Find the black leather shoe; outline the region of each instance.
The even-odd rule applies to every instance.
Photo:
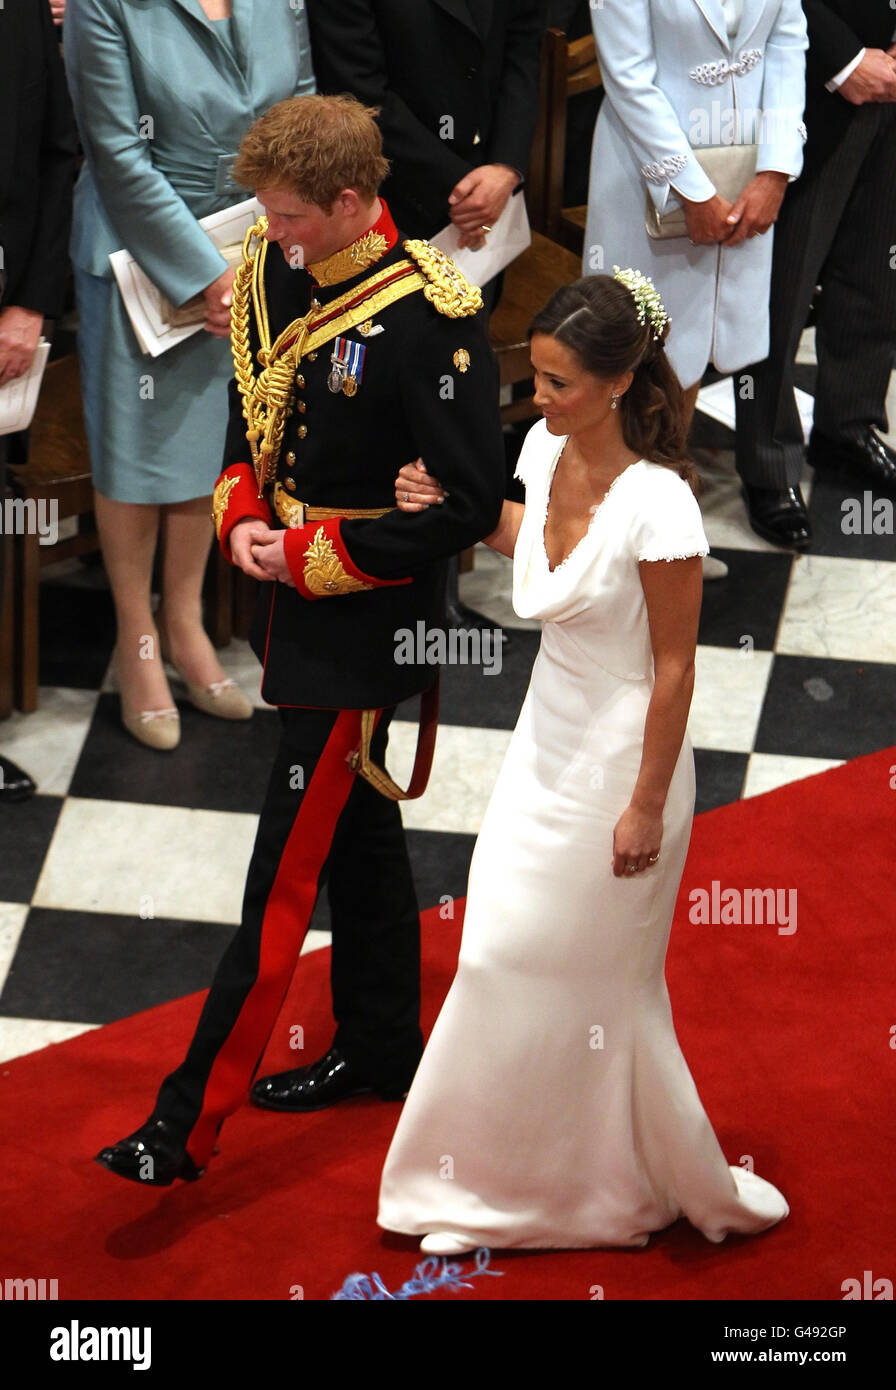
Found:
[[[813,429],[807,451],[808,462],[822,474],[851,478],[896,495],[896,453],[882,440],[871,426],[866,426],[858,438],[842,440],[830,438]]]
[[[799,488],[772,489],[743,484],[742,492],[747,508],[751,528],[763,538],[776,545],[801,550],[807,549],[811,542],[811,530],[805,503]]]
[[[145,1185],[168,1186],[178,1177],[191,1182],[201,1177],[205,1170],[197,1168],[180,1139],[174,1135],[169,1124],[163,1120],[156,1120],[146,1124],[126,1138],[96,1155],[95,1161],[117,1175]]]
[[[407,1092],[409,1084],[382,1088],[376,1088],[360,1075],[354,1063],[345,1058],[339,1050],[333,1047],[323,1057],[313,1064],[263,1078],[252,1087],[251,1096],[252,1103],[263,1108],[289,1112],[310,1112],[326,1108],[350,1097],[376,1092],[383,1100],[402,1100]]]
[[[35,793],[36,789],[35,783],[25,772],[9,759],[0,754],[0,805],[13,803],[27,799]]]
[[[493,621],[459,600],[455,602],[449,602],[446,611],[446,629],[464,629],[468,630],[477,629],[482,631],[497,632],[504,648],[508,646],[510,639],[506,631]]]

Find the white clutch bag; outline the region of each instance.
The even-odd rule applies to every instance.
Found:
[[[735,202],[748,182],[755,176],[758,159],[758,143],[699,147],[692,151],[696,159],[714,185],[719,195],[731,203]],[[648,192],[646,211],[646,229],[650,237],[658,240],[688,236],[684,207],[678,207],[660,216]]]

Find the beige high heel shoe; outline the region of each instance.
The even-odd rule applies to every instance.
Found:
[[[199,710],[213,716],[230,720],[245,720],[251,718],[254,707],[234,680],[226,677],[205,687],[193,685],[185,677],[172,659],[167,635],[157,613],[156,620],[162,659],[173,669],[186,690],[188,699]]]
[[[121,705],[121,718],[123,726],[133,737],[146,746],[158,751],[171,751],[180,743],[181,732],[179,711],[173,706],[156,710],[130,711],[126,708],[121,682],[119,654],[116,646],[112,659],[112,669],[118,686]]]

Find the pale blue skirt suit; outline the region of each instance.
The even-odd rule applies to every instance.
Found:
[[[173,304],[183,303],[215,280],[227,266],[196,220],[251,195],[232,184],[229,167],[251,121],[279,100],[315,91],[304,7],[285,0],[232,0],[233,20],[209,21],[197,0],[69,0],[63,29],[67,74],[86,159],[76,186],[72,246],[79,314],[79,349],[86,424],[95,486],[101,494],[122,502],[164,504],[210,495],[220,469],[227,419],[227,387],[232,371],[229,343],[202,331],[155,359],[141,353],[112,275],[108,255],[124,246]]]
[[[681,207],[679,195],[697,201],[709,199],[716,190],[692,151],[699,146],[758,142],[757,171],[776,170],[796,179],[803,164],[806,19],[800,0],[603,0],[592,8],[592,20],[606,96],[597,119],[593,146],[583,273],[612,272],[613,264],[636,268],[653,279],[671,319],[667,350],[673,366],[686,388],[700,380],[709,362],[726,375],[767,356],[773,229],[737,246],[691,245],[689,238],[651,239],[645,225],[647,196],[660,213]]]

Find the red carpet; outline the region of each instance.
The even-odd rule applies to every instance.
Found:
[[[844,1279],[895,1275],[896,1249],[892,1194],[894,1122],[893,835],[896,792],[890,784],[895,748],[750,800],[703,815],[696,822],[670,949],[668,979],[679,1039],[729,1162],[750,1154],[757,1171],[784,1190],[792,1213],[782,1225],[759,1238],[732,1238],[716,1248],[681,1220],[639,1252],[496,1253],[491,1260],[503,1278],[476,1278],[468,1290],[431,1296],[472,1299],[588,1299],[598,1283],[607,1299],[841,1299]],[[181,1059],[202,1002],[196,994],[0,1067],[3,1123],[0,1153],[0,1274],[59,1279],[59,1299],[291,1299],[300,1285],[306,1299],[328,1299],[352,1272],[378,1273],[393,1292],[410,1277],[418,1259],[415,1241],[381,1234],[375,1223],[378,1177],[399,1107],[362,1098],[310,1117],[281,1116],[246,1107],[223,1128],[220,1154],[200,1183],[149,1190],[115,1179],[89,1160],[96,1151],[143,1121],[162,1076]],[[331,1039],[327,951],[304,957],[264,1063],[267,1071],[317,1058]],[[797,889],[797,931],[781,935],[775,925],[694,925],[689,919],[689,891],[716,880],[725,888]],[[444,922],[431,910],[424,917],[425,1030],[429,1029],[449,983],[459,943],[460,921]],[[305,1028],[305,1053],[289,1051],[290,1026]]]

